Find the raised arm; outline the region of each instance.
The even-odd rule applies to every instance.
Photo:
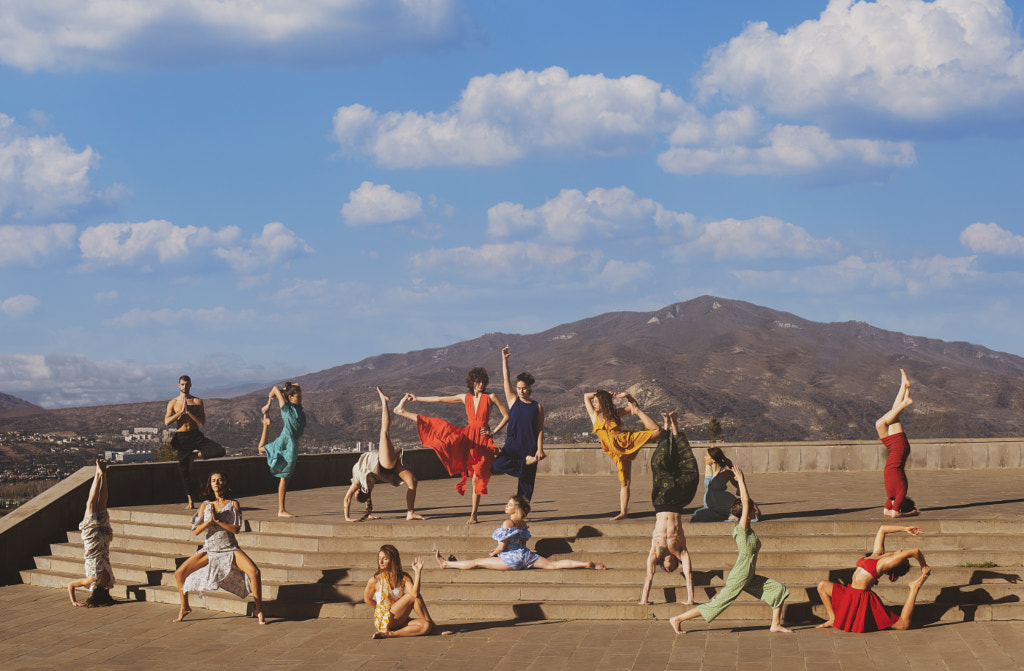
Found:
[[[509,363],[510,351],[508,345],[502,349],[502,355],[503,359],[502,363],[504,390],[507,404],[510,408],[517,398],[516,392],[511,382]]]
[[[884,542],[885,536],[892,533],[906,532],[913,536],[917,536],[921,534],[923,530],[918,527],[909,527],[886,525],[882,525],[876,535],[872,552],[872,556],[879,556],[885,553]]]
[[[744,474],[740,468],[734,466],[733,469],[740,495],[742,507],[742,512],[739,523],[745,531],[750,529],[750,500],[745,481]]]
[[[597,413],[593,406],[593,400],[597,394],[593,392],[588,392],[584,394],[584,405],[592,424],[597,421]]]
[[[436,403],[440,402],[445,403],[465,403],[465,394],[455,394],[457,395],[445,396],[423,396],[411,395],[410,401],[424,402],[429,403]]]
[[[267,406],[268,408],[271,400],[276,398],[279,404],[279,407],[283,407],[287,402],[283,395],[282,391],[280,389],[276,384],[271,389],[268,395],[268,402]]]

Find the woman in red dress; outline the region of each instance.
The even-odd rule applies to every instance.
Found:
[[[905,630],[909,628],[918,592],[932,572],[919,548],[895,552],[886,552],[884,548],[884,537],[890,533],[905,532],[917,537],[923,531],[918,527],[882,526],[877,533],[872,554],[859,560],[849,586],[823,581],[819,582],[817,589],[828,614],[828,620],[818,628],[834,627],[845,631],[862,633],[891,628],[895,630]],[[909,595],[899,615],[885,607],[878,596],[871,590],[881,575],[887,574],[893,582],[910,570],[909,558],[914,558],[921,567],[921,576],[909,585]]]
[[[466,524],[476,524],[480,496],[487,494],[487,487],[491,474],[491,465],[498,451],[491,436],[502,429],[510,418],[503,402],[495,394],[486,392],[489,376],[484,368],[476,367],[469,372],[466,382],[469,393],[446,396],[432,396],[424,397],[406,394],[395,409],[395,414],[415,421],[421,443],[435,451],[450,475],[462,475],[461,481],[454,488],[464,496],[468,475],[473,477],[472,513]],[[405,404],[414,401],[433,403],[464,403],[468,424],[464,429],[439,418],[420,415],[405,410]],[[502,413],[502,420],[492,431],[489,426],[489,417],[492,405]]]

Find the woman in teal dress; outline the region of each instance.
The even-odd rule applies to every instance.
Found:
[[[742,471],[734,465],[733,469],[740,495],[736,512],[741,515],[732,535],[737,542],[738,556],[725,584],[711,601],[691,609],[670,619],[671,626],[678,635],[684,633],[680,628],[680,622],[702,616],[708,624],[715,619],[745,591],[772,607],[771,632],[793,633],[781,625],[781,611],[783,603],[789,594],[787,588],[779,582],[756,574],[757,557],[762,544],[751,527],[751,505]]]
[[[261,454],[265,454],[272,474],[279,478],[278,496],[279,500],[279,517],[295,517],[285,510],[285,502],[287,481],[293,473],[297,459],[298,442],[302,435],[306,424],[306,417],[302,408],[302,394],[300,386],[287,381],[283,392],[275,385],[270,391],[268,401],[261,411],[263,415],[263,429],[258,449]],[[271,403],[276,398],[279,404],[283,425],[281,433],[273,442],[267,444],[267,433],[271,422],[269,414]]]

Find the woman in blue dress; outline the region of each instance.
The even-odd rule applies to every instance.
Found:
[[[546,457],[543,444],[544,412],[542,405],[532,399],[532,388],[535,378],[528,372],[519,373],[513,389],[509,367],[510,350],[507,345],[502,351],[504,388],[507,404],[509,408],[509,420],[505,428],[506,436],[504,447],[492,465],[492,472],[506,474],[518,478],[517,495],[528,501],[532,501],[537,471],[537,464]]]
[[[531,536],[524,518],[530,513],[530,503],[521,497],[516,496],[509,499],[504,510],[510,517],[491,536],[498,544],[488,557],[460,561],[452,559],[445,560],[439,550],[435,550],[435,556],[441,569],[465,569],[483,568],[495,570],[518,570],[534,568],[547,569],[590,569],[605,570],[605,564],[598,562],[585,562],[567,559],[554,561],[540,556],[526,548],[525,543]]]
[[[299,385],[287,382],[283,391],[275,385],[270,391],[267,404],[262,408],[263,420],[263,429],[258,449],[261,454],[265,454],[272,474],[279,478],[278,496],[279,500],[278,517],[295,517],[285,510],[285,502],[287,481],[293,473],[297,459],[298,442],[302,435],[306,424],[306,417],[302,408],[302,393]],[[279,404],[283,425],[281,433],[273,442],[267,444],[267,433],[271,422],[269,414],[271,403],[276,398]]]

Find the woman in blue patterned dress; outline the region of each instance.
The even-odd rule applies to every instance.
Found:
[[[288,478],[292,475],[297,459],[298,442],[302,435],[306,424],[306,417],[302,408],[302,394],[300,386],[287,381],[283,392],[275,385],[270,391],[268,401],[261,411],[263,415],[263,429],[258,449],[261,454],[265,454],[272,474],[280,479],[278,491],[279,505],[278,517],[296,517],[285,510],[285,498]],[[269,414],[272,401],[276,398],[279,404],[283,425],[281,433],[275,441],[267,444],[267,432],[271,422]]]
[[[526,548],[525,543],[531,536],[524,518],[530,513],[530,503],[518,495],[509,499],[504,511],[510,516],[491,536],[498,544],[488,557],[461,561],[443,559],[439,550],[435,550],[436,558],[441,569],[465,569],[483,568],[495,570],[518,570],[534,568],[547,569],[590,569],[605,570],[605,565],[599,562],[585,562],[567,559],[555,561],[540,556]]]

